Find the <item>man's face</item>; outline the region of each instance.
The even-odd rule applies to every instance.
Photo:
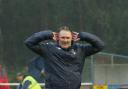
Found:
[[[17,80],[20,81],[24,80],[23,79],[23,76],[17,76]]]
[[[66,49],[70,47],[71,46],[72,38],[72,33],[69,31],[68,31],[63,30],[59,32],[59,36],[58,41],[59,39],[59,44],[62,48]]]

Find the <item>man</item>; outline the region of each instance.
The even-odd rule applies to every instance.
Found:
[[[33,58],[32,59],[32,60],[27,63],[28,70],[28,74],[34,77],[37,81],[37,82],[42,83],[44,83],[44,79],[45,73],[44,64],[43,60],[44,60],[42,57],[38,56]]]
[[[24,74],[20,73],[18,73],[16,79],[17,77],[17,79],[20,83],[20,84],[17,89],[41,89],[41,87],[35,79],[31,76],[25,76]]]
[[[45,88],[48,89],[79,89],[81,84],[81,78],[82,70],[84,65],[85,57],[89,56],[98,52],[102,50],[104,46],[104,43],[97,37],[89,33],[83,32],[78,32],[80,33],[74,32],[73,32],[66,26],[62,26],[64,27],[60,27],[59,32],[57,33],[50,31],[42,31],[34,34],[27,39],[26,39],[25,43],[27,47],[41,56],[44,57],[45,61],[44,59],[46,77],[45,84],[46,84]],[[52,40],[52,39],[57,42],[55,44],[50,42],[41,44],[40,42],[43,40],[43,41],[48,40]],[[84,41],[89,43],[87,44],[74,43],[77,41]]]

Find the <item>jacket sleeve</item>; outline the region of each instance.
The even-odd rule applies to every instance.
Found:
[[[90,44],[88,45],[83,45],[83,47],[86,52],[88,56],[97,52],[101,51],[104,47],[104,43],[101,39],[94,35],[86,32],[81,32],[79,33],[80,41],[86,41],[86,42]]]
[[[21,89],[22,88],[22,84],[20,83],[17,88],[17,89]]]
[[[26,81],[25,82],[21,89],[29,89],[29,85],[32,83],[28,80]]]
[[[41,47],[40,42],[47,40],[52,39],[53,36],[52,31],[48,30],[50,31],[42,31],[35,33],[31,36],[26,39],[25,42],[24,42],[27,47],[33,51],[39,54],[42,54],[42,50]]]

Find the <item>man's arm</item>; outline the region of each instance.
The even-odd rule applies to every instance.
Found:
[[[32,83],[28,80],[26,81],[25,82],[21,89],[29,89],[29,85]]]
[[[88,55],[90,55],[100,51],[104,48],[104,42],[96,36],[92,34],[85,32],[81,32],[79,33],[80,41],[85,41],[89,43],[90,44],[92,45],[85,46],[85,50],[86,50]]]
[[[35,33],[31,36],[26,39],[25,42],[26,46],[33,51],[39,54],[42,54],[41,50],[42,51],[41,49],[40,42],[46,40],[52,39],[53,36],[52,31],[41,31],[36,33]]]
[[[22,84],[20,83],[17,88],[17,89],[21,89],[22,88]]]

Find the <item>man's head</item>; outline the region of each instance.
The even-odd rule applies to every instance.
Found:
[[[72,41],[72,31],[68,28],[70,27],[64,26],[63,26],[59,28],[58,37],[58,42],[61,47],[65,49],[66,49],[70,47],[71,47]]]
[[[24,74],[22,73],[17,73],[16,79],[20,82],[23,81],[24,77]]]

